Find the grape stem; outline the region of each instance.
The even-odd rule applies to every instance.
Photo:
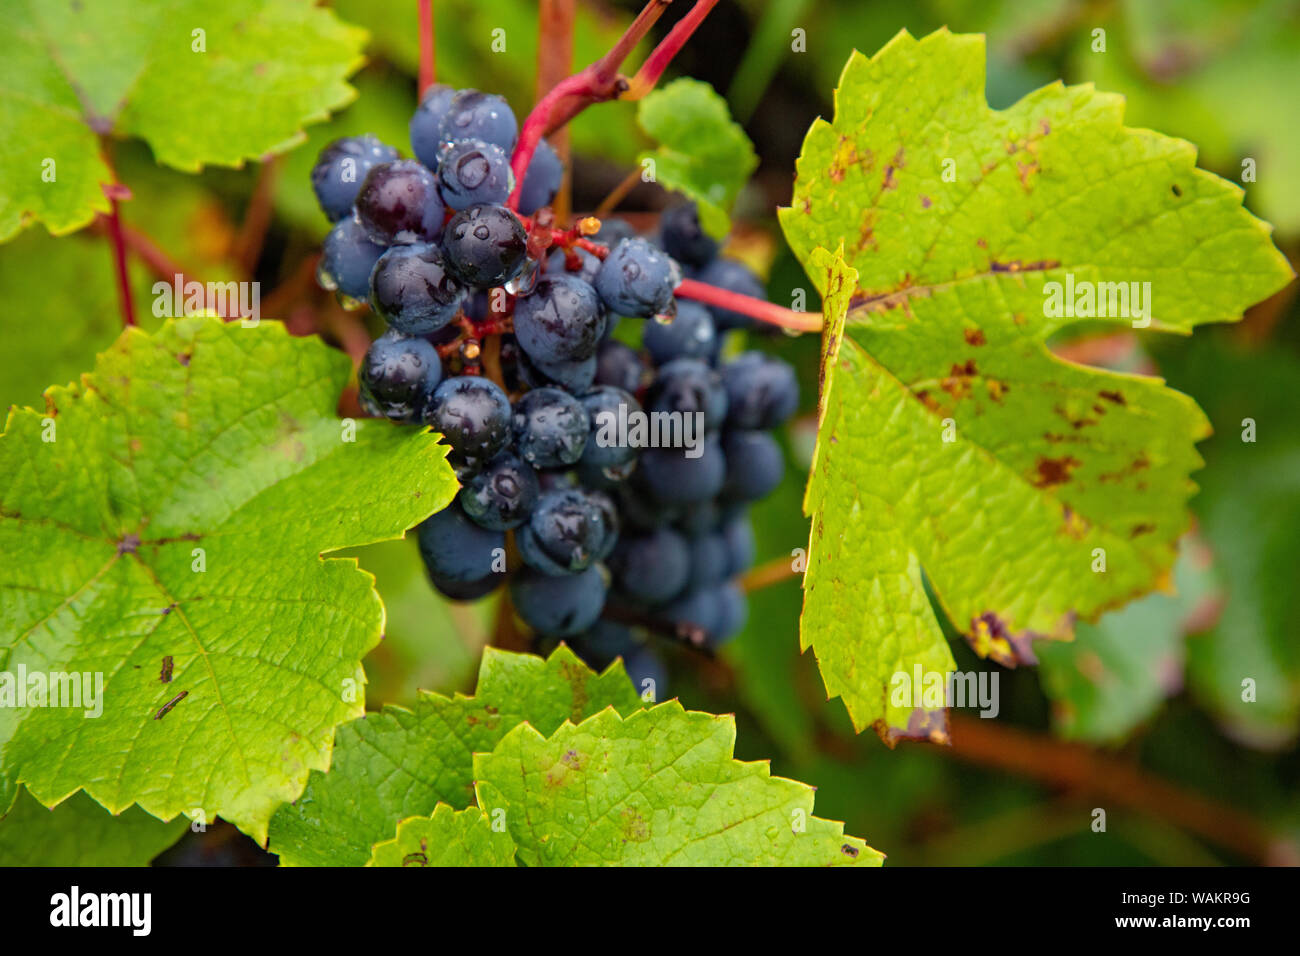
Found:
[[[539,0],[538,52],[535,96],[539,100],[552,88],[572,72],[576,0]],[[566,129],[560,129],[549,139],[562,164],[563,172],[560,187],[552,204],[557,217],[562,220],[568,217],[571,206],[571,185],[570,138]]]
[[[718,0],[697,0],[695,6],[677,23],[649,56],[631,81],[623,97],[630,100],[639,100],[652,90],[662,75],[665,69],[716,4]]]
[[[606,54],[582,70],[562,80],[540,99],[524,121],[511,161],[516,184],[508,200],[509,209],[517,210],[527,168],[542,137],[562,127],[589,105],[618,98],[629,89],[631,82],[619,72],[622,63],[660,17],[671,0],[650,0],[616,43]],[[697,0],[696,5],[653,52],[642,73],[638,73],[640,96],[648,91],[717,0]]]
[[[261,163],[253,194],[246,209],[241,227],[233,246],[233,257],[245,275],[252,276],[260,258],[273,214],[273,207],[281,160],[279,156],[273,156]]]
[[[819,332],[822,327],[821,316],[789,309],[770,302],[727,290],[692,279],[683,279],[674,292],[680,298],[690,299],[743,314],[760,321],[798,332]]]
[[[747,594],[797,577],[802,573],[795,570],[793,560],[787,556],[780,556],[751,569],[741,577],[739,583],[742,590]]]
[[[130,198],[130,191],[125,187],[115,183],[102,188],[111,205],[111,212],[107,218],[107,227],[113,250],[120,305],[124,326],[136,326],[136,322],[127,262],[127,249],[120,212],[120,199]]]
[[[419,38],[419,47],[420,51],[418,89],[420,97],[434,84],[436,75],[434,43],[435,33],[432,0],[418,0]]]
[[[610,192],[601,202],[592,214],[598,218],[604,218],[615,210],[619,204],[636,186],[641,181],[642,171],[639,166],[630,171]]]

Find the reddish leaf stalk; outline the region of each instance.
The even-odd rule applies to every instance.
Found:
[[[428,88],[434,84],[436,76],[434,43],[435,37],[435,30],[432,5],[432,0],[418,0],[419,22],[419,39],[420,55],[418,84],[419,94],[422,98]]]
[[[256,184],[235,244],[234,256],[244,274],[252,275],[261,256],[267,232],[272,219],[274,198],[280,166],[280,157],[276,156],[266,160],[261,164]]]
[[[113,249],[120,305],[124,325],[129,327],[137,325],[135,315],[127,262],[127,248],[123,233],[123,227],[120,214],[120,202],[117,194],[106,189],[111,202],[111,214],[107,217],[108,231]]]
[[[617,98],[627,87],[629,81],[618,72],[623,62],[662,14],[670,0],[650,0],[610,51],[589,66],[561,81],[542,97],[524,121],[511,163],[516,185],[508,200],[509,207],[516,210],[528,165],[542,137],[563,126],[589,105]]]
[[[672,29],[649,56],[630,83],[624,98],[632,100],[640,99],[654,88],[666,68],[715,5],[718,0],[697,0],[695,5]]]
[[[684,279],[677,288],[675,294],[680,297],[731,310],[779,327],[799,332],[819,332],[823,326],[820,315],[794,311],[767,301],[722,289],[696,280]]]

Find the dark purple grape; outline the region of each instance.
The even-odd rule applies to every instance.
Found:
[[[322,210],[331,222],[337,222],[350,215],[363,181],[370,170],[377,164],[395,162],[399,157],[397,151],[369,134],[338,139],[323,148],[311,173],[312,186]]]
[[[508,153],[513,150],[517,139],[518,125],[513,112],[504,98],[472,89],[457,91],[451,98],[439,127],[439,140],[443,144],[470,139],[492,143]]]
[[[451,101],[457,91],[451,87],[443,84],[435,84],[426,90],[417,109],[410,120],[409,131],[412,150],[418,160],[433,171],[437,169],[442,146],[439,135],[441,123],[449,109]]]
[[[414,420],[425,406],[441,378],[441,364],[435,348],[422,338],[405,336],[390,330],[372,343],[361,363],[358,374],[360,404],[371,414],[380,415],[396,422],[408,422]]]
[[[447,222],[442,245],[450,268],[467,285],[483,288],[501,285],[518,275],[525,266],[527,238],[526,233],[518,218],[503,205],[477,204],[458,212]]]
[[[509,195],[512,181],[508,156],[500,147],[480,141],[460,141],[449,146],[442,155],[438,171],[442,198],[448,207],[455,210],[462,210],[472,205],[484,203],[500,204],[505,202]]]
[[[492,459],[482,471],[467,478],[457,498],[469,518],[482,527],[502,531],[517,527],[529,517],[540,495],[539,483],[534,469],[510,452],[503,452]]]
[[[436,178],[430,170],[413,159],[377,164],[367,173],[356,199],[356,215],[371,241],[383,245],[436,241],[443,231],[444,209]]]
[[[671,315],[675,309],[673,291],[680,280],[680,271],[675,263],[663,252],[644,239],[634,238],[621,241],[611,249],[596,277],[594,287],[607,308],[616,314],[648,318],[662,314]]]
[[[685,203],[670,208],[663,213],[660,219],[660,238],[664,250],[676,260],[685,266],[696,269],[703,267],[717,255],[719,244],[703,230],[699,221],[696,203]]]
[[[465,291],[459,282],[448,272],[442,252],[435,244],[417,244],[390,247],[378,260],[371,275],[370,300],[373,310],[394,329],[405,334],[420,335],[437,331],[450,323],[458,313],[465,299]]]
[[[452,447],[447,459],[463,474],[471,474],[481,469],[509,444],[511,436],[511,410],[508,397],[494,382],[479,376],[458,376],[443,381],[436,389],[421,419],[442,435],[444,442]]]
[[[524,215],[532,215],[539,209],[552,203],[562,184],[564,171],[563,165],[558,155],[545,139],[539,142],[526,170],[518,204],[519,211]]]
[[[756,501],[767,496],[779,485],[784,473],[784,457],[779,445],[769,433],[762,431],[731,430],[725,435],[722,445],[726,461],[726,478],[724,492],[729,500],[740,502]]]
[[[640,390],[645,373],[645,367],[635,350],[619,341],[610,341],[602,344],[598,349],[595,383],[619,388],[634,395]]]
[[[728,397],[727,425],[732,428],[754,430],[771,430],[786,421],[796,410],[798,403],[798,384],[793,367],[780,359],[752,351],[741,354],[721,369],[722,378]]]
[[[553,468],[573,465],[582,457],[590,429],[590,420],[584,405],[568,392],[555,388],[536,388],[526,393],[514,403],[512,417],[514,440],[520,456],[536,468]]]
[[[590,285],[570,274],[546,275],[538,282],[532,293],[519,299],[515,305],[514,326],[516,339],[534,362],[550,363],[582,361],[595,355],[604,327],[604,314],[598,297]]]

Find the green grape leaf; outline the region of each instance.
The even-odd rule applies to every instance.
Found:
[[[384,613],[370,576],[357,570],[355,560],[321,560],[321,552],[395,537],[450,501],[458,486],[435,435],[382,422],[338,421],[333,410],[351,369],[348,358],[313,338],[291,338],[280,323],[265,321],[248,328],[200,315],[169,321],[154,335],[128,329],[77,385],[48,388],[44,412],[11,408],[0,448],[0,670],[20,676],[61,675],[60,707],[15,699],[24,681],[0,679],[0,722],[0,808],[12,805],[19,781],[48,806],[83,788],[113,813],[135,802],[155,816],[221,816],[260,840],[274,806],[299,795],[310,770],[328,766],[335,726],[364,712],[361,657],[380,640]],[[70,692],[85,688],[79,706],[67,707]]]
[[[871,59],[853,54],[837,90],[834,122],[815,121],[805,140],[791,207],[779,212],[787,238],[825,299],[824,367],[818,441],[804,507],[813,518],[800,641],[814,649],[829,693],[842,698],[857,729],[873,725],[887,742],[902,736],[946,740],[946,710],[921,699],[895,676],[953,671],[953,660],[922,585],[927,577],[944,612],[978,652],[1009,666],[1032,659],[1032,640],[1070,637],[1076,619],[1086,620],[1167,583],[1177,540],[1188,525],[1189,474],[1202,463],[1193,445],[1210,430],[1195,402],[1152,378],[1091,369],[1053,357],[1044,343],[1048,336],[1082,318],[1184,333],[1203,322],[1236,320],[1245,307],[1286,285],[1292,271],[1269,239],[1268,227],[1241,208],[1241,190],[1197,168],[1191,144],[1123,126],[1123,99],[1088,87],[1048,86],[997,112],[984,101],[984,38],[938,32],[918,41],[904,31]]]
[[[459,810],[471,805],[473,797],[473,752],[490,750],[512,728],[524,721],[549,733],[566,720],[578,721],[608,706],[628,714],[642,706],[619,661],[600,675],[595,674],[562,644],[548,659],[485,648],[475,696],[424,694],[412,710],[391,705],[339,729],[331,771],[312,775],[300,799],[277,810],[270,827],[270,851],[279,854],[283,865],[364,866],[375,843],[392,837],[399,819],[431,814],[439,801]]]
[[[492,752],[474,755],[474,775],[478,805],[491,816],[502,810],[522,862],[529,866],[586,865],[880,865],[884,856],[857,838],[844,836],[842,824],[813,817],[813,787],[772,775],[767,761],[744,762],[734,759],[735,718],[685,710],[675,700],[623,717],[609,708],[576,725],[567,722],[548,737],[526,723],[506,734]]]
[[[396,838],[375,844],[368,866],[384,867],[514,867],[515,847],[506,830],[494,831],[491,821],[481,810],[472,807],[458,812],[446,804],[438,803],[431,816],[406,819],[398,823]]]
[[[359,67],[365,34],[307,0],[100,0],[90,3],[67,0],[19,0],[6,11],[6,29],[0,33],[0,56],[7,68],[0,89],[0,128],[24,131],[7,137],[0,157],[0,242],[37,220],[56,235],[76,230],[110,208],[100,186],[115,181],[101,153],[99,136],[142,137],[161,163],[192,172],[207,164],[231,166],[289,149],[304,139],[303,124],[321,121],[356,95],[344,79]]]
[[[178,840],[187,825],[183,819],[163,822],[133,805],[116,817],[84,793],[77,793],[50,810],[25,791],[21,791],[9,814],[0,817],[0,867],[94,867],[147,866],[152,859]]]
[[[731,117],[725,100],[707,82],[681,77],[661,89],[653,90],[638,103],[638,121],[644,131],[659,144],[657,148],[641,155],[640,160],[654,159],[656,181],[664,187],[682,192],[697,203],[701,225],[711,235],[721,238],[730,231],[729,212],[738,194],[759,164],[753,146],[743,130]]]

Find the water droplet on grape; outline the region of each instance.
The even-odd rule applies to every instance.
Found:
[[[532,293],[540,279],[541,271],[539,259],[530,259],[526,260],[519,275],[507,281],[504,285],[505,290],[511,295],[528,295]]]
[[[335,277],[326,267],[323,259],[317,264],[316,276],[318,284],[324,289],[328,291],[335,291],[338,287],[338,283]]]

